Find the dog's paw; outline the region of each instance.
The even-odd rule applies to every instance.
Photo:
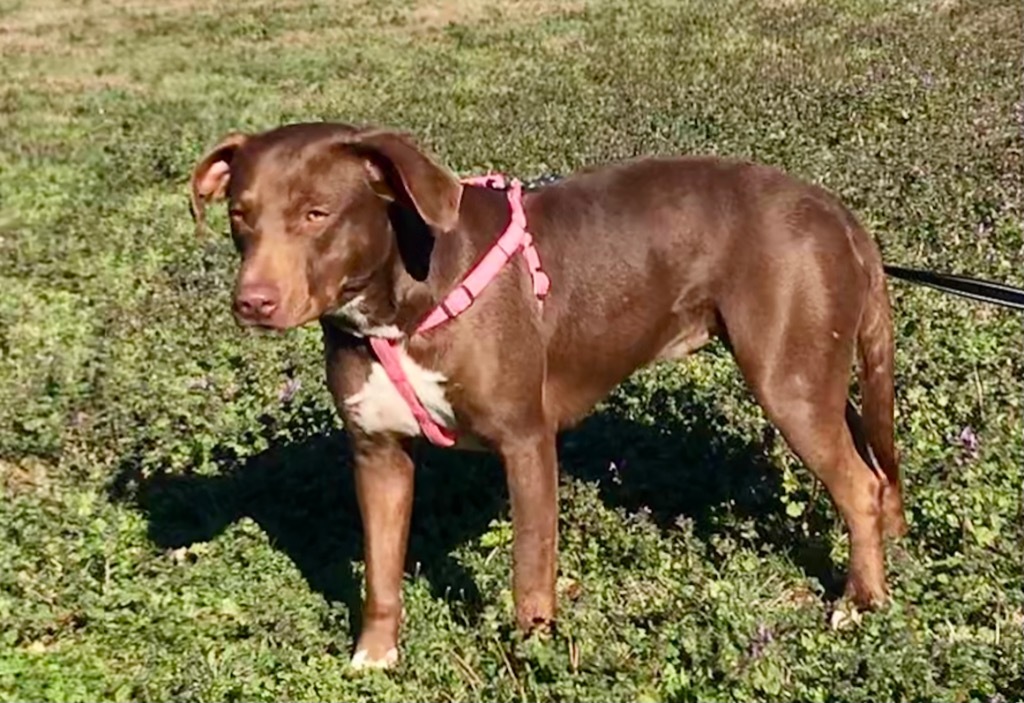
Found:
[[[853,603],[848,602],[838,604],[829,619],[830,628],[834,631],[844,630],[854,628],[859,625],[863,617],[862,612]]]
[[[398,648],[389,648],[382,657],[372,657],[367,649],[359,649],[353,656],[350,663],[351,668],[356,671],[375,669],[385,670],[390,669],[397,665],[399,658]]]
[[[883,609],[890,603],[891,599],[884,582],[870,583],[851,575],[848,579],[844,593],[843,600],[849,602],[860,611],[874,611]]]

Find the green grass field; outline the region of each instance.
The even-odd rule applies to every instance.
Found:
[[[501,467],[492,457],[422,450],[405,603],[404,663],[392,673],[353,674],[347,667],[361,587],[360,527],[342,435],[323,381],[318,327],[261,338],[236,329],[228,310],[235,257],[227,236],[195,237],[185,197],[190,166],[222,133],[314,118],[384,124],[410,130],[460,174],[499,169],[527,178],[636,154],[710,152],[748,157],[777,165],[838,192],[869,227],[890,263],[953,270],[1020,284],[1024,281],[1024,106],[1021,95],[1024,8],[1018,0],[665,1],[291,0],[0,0],[0,700],[607,700],[1008,701],[1024,699],[1024,381],[1024,331],[1021,316],[894,282],[899,440],[907,479],[910,534],[888,552],[895,603],[882,612],[846,618],[838,599],[849,546],[826,495],[772,432],[720,346],[683,363],[640,372],[562,444],[561,617],[557,636],[525,641],[512,629],[509,520]],[[226,232],[226,215],[217,211],[211,229]]]

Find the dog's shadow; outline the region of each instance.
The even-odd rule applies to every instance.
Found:
[[[337,428],[332,411],[312,403],[296,415],[303,417],[302,428],[285,428],[300,439],[274,445],[258,454],[240,460],[230,449],[213,451],[218,470],[214,475],[171,472],[159,468],[142,471],[136,458],[126,458],[109,487],[111,500],[133,504],[148,520],[148,538],[160,549],[172,549],[212,540],[241,518],[249,517],[263,529],[272,545],[290,558],[313,590],[329,601],[346,605],[355,631],[359,628],[361,585],[352,566],[362,555],[362,529],[355,494],[350,451],[345,433]],[[413,457],[417,465],[413,520],[406,570],[423,575],[435,594],[458,606],[453,610],[472,616],[481,602],[473,577],[449,554],[453,549],[483,534],[506,500],[502,470],[496,458],[484,453],[429,452],[417,446]]]
[[[689,398],[685,386],[667,398],[655,393],[651,404],[672,403],[674,412],[655,413],[657,422],[634,422],[615,400],[560,440],[560,464],[564,475],[596,483],[603,501],[610,506],[646,512],[664,529],[673,529],[679,518],[691,520],[696,535],[729,534],[745,519],[753,518],[761,525],[756,538],[780,548],[793,541],[793,559],[835,595],[840,583],[821,540],[792,536],[792,525],[782,513],[780,473],[768,459],[773,433],[754,441],[730,430],[729,420],[716,410]],[[212,540],[240,518],[250,517],[265,531],[271,543],[292,560],[312,588],[329,601],[346,604],[354,632],[359,626],[361,584],[352,567],[362,556],[362,529],[356,503],[349,448],[343,431],[329,429],[240,460],[227,450],[219,452],[217,475],[140,471],[138,462],[128,458],[111,484],[111,498],[132,503],[147,516],[149,537],[158,548],[170,549]],[[456,615],[471,623],[482,602],[472,576],[451,555],[454,549],[484,535],[493,519],[507,513],[507,492],[500,462],[490,454],[440,450],[425,446],[416,448],[416,486],[407,570],[423,575],[434,593],[450,602]],[[303,415],[303,427],[335,428],[332,413],[313,404]]]

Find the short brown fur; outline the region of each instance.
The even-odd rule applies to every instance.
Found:
[[[905,531],[898,461],[893,439],[893,339],[889,305],[879,252],[869,235],[833,195],[766,166],[714,157],[643,158],[587,170],[525,196],[525,213],[553,288],[541,311],[520,258],[516,256],[467,312],[430,333],[409,336],[419,319],[449,291],[504,229],[510,215],[504,193],[465,186],[402,133],[329,124],[298,124],[247,137],[231,136],[199,162],[193,177],[193,209],[201,220],[204,202],[217,198],[224,170],[234,237],[242,256],[235,297],[238,322],[285,329],[319,319],[324,330],[328,384],[353,441],[357,491],[366,534],[367,594],[359,648],[364,662],[387,662],[399,639],[401,581],[412,501],[413,470],[405,437],[392,432],[363,432],[347,401],[366,385],[373,359],[363,336],[386,327],[406,335],[406,352],[422,367],[442,373],[460,434],[497,452],[506,466],[514,530],[514,594],[518,625],[527,630],[554,619],[557,536],[557,433],[579,420],[634,370],[658,360],[683,358],[716,336],[726,341],[755,397],[794,451],[826,486],[850,532],[851,552],[847,593],[862,607],[886,601],[883,536]],[[847,401],[854,355],[860,356],[864,418]],[[336,312],[359,295],[365,306],[359,320],[337,318]]]

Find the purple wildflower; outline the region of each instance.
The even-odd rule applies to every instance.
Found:
[[[750,657],[755,659],[761,656],[767,646],[771,644],[774,640],[774,635],[769,627],[763,623],[759,623],[757,630],[751,641]]]
[[[301,381],[298,379],[293,377],[289,377],[282,386],[279,395],[280,402],[285,404],[291,401],[301,387]]]
[[[958,443],[962,449],[961,461],[972,461],[978,458],[980,451],[980,441],[977,435],[970,426],[965,426],[957,438]]]

